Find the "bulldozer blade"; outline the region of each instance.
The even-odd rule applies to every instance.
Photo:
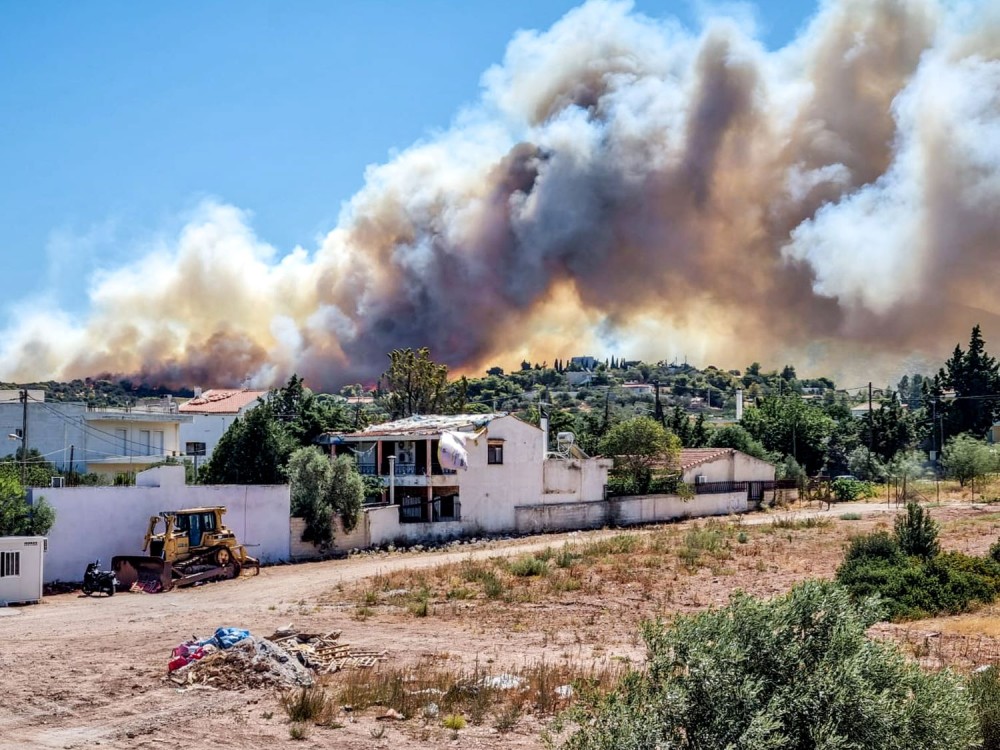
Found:
[[[157,557],[121,555],[113,557],[111,563],[112,568],[119,582],[119,590],[131,590],[136,584],[141,589],[149,593],[153,593],[169,590],[173,585],[172,564]]]

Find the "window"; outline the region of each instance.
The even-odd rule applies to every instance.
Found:
[[[126,429],[115,429],[116,443],[121,446],[121,455],[129,455],[128,442],[128,433]]]
[[[185,453],[189,456],[206,456],[206,443],[202,442],[186,442],[185,447]]]
[[[151,436],[152,438],[151,446],[152,450],[152,455],[164,455],[164,431],[153,431]]]
[[[9,577],[20,576],[20,551],[5,551],[0,553],[0,578]]]
[[[503,454],[504,440],[488,440],[488,464],[497,465],[503,464]]]
[[[140,448],[145,456],[151,455],[150,432],[149,430],[139,430],[139,438]]]

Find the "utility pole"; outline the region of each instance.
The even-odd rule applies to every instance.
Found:
[[[872,472],[871,463],[871,457],[873,445],[873,423],[872,400],[872,384],[871,380],[868,384],[868,426],[869,430],[868,441],[868,454],[867,461],[868,479],[871,479]]]
[[[27,492],[27,461],[28,439],[28,424],[27,413],[28,393],[27,389],[22,389],[20,393],[20,399],[22,403],[23,410],[22,417],[21,451],[22,465],[22,488]]]
[[[74,477],[74,457],[75,445],[71,445],[70,450],[70,468],[69,472],[70,486],[75,486]]]

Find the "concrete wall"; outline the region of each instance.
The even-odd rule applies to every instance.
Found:
[[[34,490],[33,497],[44,497],[56,510],[56,521],[49,535],[49,550],[46,561],[45,580],[80,581],[88,561],[100,558],[104,567],[109,566],[111,556],[118,554],[142,554],[143,541],[149,518],[161,511],[221,505],[228,509],[223,521],[248,548],[248,553],[266,563],[289,559],[289,516],[290,496],[288,486],[184,485],[184,467],[167,466],[140,473],[135,487],[82,487]]]
[[[609,504],[605,501],[595,501],[591,502],[568,502],[521,506],[516,508],[516,532],[521,533],[539,533],[545,531],[587,529],[585,528],[599,528],[609,523]]]
[[[361,549],[371,546],[367,513],[362,513],[361,517],[353,530],[349,534],[343,530],[343,522],[339,516],[335,516],[332,523],[333,531],[333,542],[329,551],[345,553],[355,549]],[[322,557],[324,552],[311,542],[302,541],[302,534],[305,528],[305,519],[293,516],[290,520],[290,558],[294,560],[312,559]]]
[[[608,473],[613,464],[611,459],[588,459],[584,460],[571,458],[567,459],[550,457],[544,464],[543,477],[543,485],[544,495],[560,494],[558,495],[573,494],[576,501],[591,501],[604,499],[604,493],[608,478]],[[543,497],[542,502],[549,503],[549,499]]]
[[[662,522],[671,520],[746,512],[748,510],[746,492],[723,494],[700,495],[687,500],[675,495],[652,495],[612,498],[607,501],[550,503],[517,507],[517,528],[518,533],[529,533],[595,528],[607,525],[627,525]]]

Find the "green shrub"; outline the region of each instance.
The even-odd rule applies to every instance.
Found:
[[[914,502],[907,502],[906,513],[895,518],[894,528],[896,540],[904,554],[915,556],[928,560],[939,553],[939,545],[937,540],[939,528],[937,523],[932,520],[930,514]]]
[[[895,538],[884,532],[876,532],[868,535],[862,535],[852,538],[847,552],[845,556],[845,564],[855,561],[880,560],[896,563],[904,562],[905,558]]]
[[[855,539],[836,575],[837,581],[846,587],[857,601],[873,596],[880,596],[887,618],[894,620],[914,619],[941,614],[955,614],[970,610],[979,604],[992,602],[1000,590],[1000,564],[990,559],[970,556],[955,552],[941,554],[928,561],[905,556],[892,539],[881,533]]]
[[[451,714],[444,717],[442,721],[443,726],[454,731],[457,731],[465,728],[467,724],[465,718],[458,714]]]
[[[865,497],[871,497],[874,493],[874,489],[871,483],[851,478],[842,478],[834,480],[831,484],[831,491],[836,502],[850,502]]]
[[[522,577],[544,576],[549,571],[545,561],[533,556],[529,556],[516,559],[508,563],[508,569],[513,576]]]
[[[995,666],[990,666],[973,674],[969,681],[969,690],[975,709],[983,742],[982,750],[1000,750],[1000,670]]]
[[[492,571],[488,571],[481,576],[481,580],[485,595],[490,599],[499,599],[503,594],[504,590],[504,586],[503,582],[497,574]]]
[[[810,748],[848,748],[946,750],[972,747],[978,731],[969,696],[958,679],[947,673],[925,673],[891,645],[867,639],[864,633],[878,615],[869,604],[852,604],[845,590],[828,582],[808,582],[795,587],[789,594],[766,602],[738,594],[725,609],[678,617],[668,628],[661,623],[645,624],[644,634],[648,650],[647,669],[628,673],[611,694],[586,696],[571,713],[577,728],[563,746],[569,750],[617,750],[621,748],[741,748],[767,750]]]

